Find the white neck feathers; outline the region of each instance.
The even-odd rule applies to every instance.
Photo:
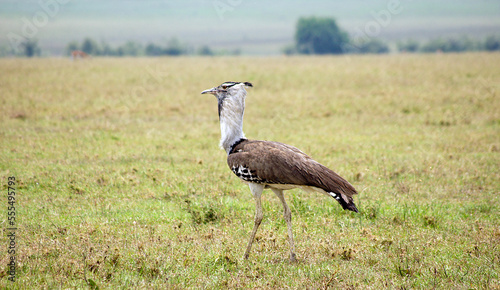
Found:
[[[220,121],[221,133],[220,147],[222,148],[229,154],[232,144],[233,146],[236,142],[245,137],[242,129],[243,125],[243,119],[245,104],[246,91],[244,89],[240,89],[236,95],[224,98],[223,100],[219,100],[219,102],[222,102],[219,117]]]

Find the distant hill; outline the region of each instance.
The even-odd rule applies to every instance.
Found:
[[[500,1],[446,0],[439,1],[425,0],[413,1],[409,0],[319,1],[307,1],[291,0],[287,1],[239,0],[140,1],[136,0],[123,1],[113,0],[104,1],[48,0],[41,2],[51,4],[44,7],[40,6],[39,1],[23,0],[5,0],[0,2],[0,46],[9,46],[9,35],[30,36],[37,38],[42,49],[54,55],[62,54],[66,45],[71,41],[80,41],[85,37],[90,37],[98,41],[103,40],[113,45],[122,44],[128,40],[138,41],[145,44],[149,42],[162,43],[174,37],[195,47],[206,45],[218,49],[232,49],[239,48],[245,54],[279,54],[283,46],[292,43],[297,19],[302,16],[326,16],[335,17],[341,27],[349,32],[352,37],[377,37],[390,41],[409,39],[425,39],[441,36],[453,36],[465,34],[474,37],[482,37],[500,32]]]

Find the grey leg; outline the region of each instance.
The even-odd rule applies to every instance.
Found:
[[[261,202],[261,197],[264,187],[263,185],[251,183],[252,184],[249,184],[250,189],[255,199],[256,205],[256,210],[255,214],[254,227],[245,253],[244,256],[245,259],[248,259],[249,255],[257,230],[260,225],[263,218],[263,214]]]
[[[286,202],[284,197],[283,190],[277,189],[272,188],[273,192],[277,195],[281,202],[282,202],[284,210],[284,217],[287,224],[288,232],[290,247],[290,260],[291,262],[295,262],[296,260],[294,243],[291,219],[291,211]]]

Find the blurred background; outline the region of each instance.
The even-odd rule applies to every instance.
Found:
[[[300,53],[383,53],[406,52],[449,52],[477,50],[500,50],[500,0],[444,0],[440,1],[424,0],[360,0],[312,1],[290,0],[286,1],[242,0],[137,1],[99,0],[78,1],[74,0],[1,0],[0,5],[0,56],[68,56],[74,50],[82,50],[93,55],[126,56],[157,55],[272,55]],[[317,20],[334,20],[339,32],[348,36],[340,39],[343,43],[341,50],[301,49],[297,37],[299,19],[310,20],[302,24],[317,32],[313,16]],[[319,33],[317,37],[324,39],[324,34]]]

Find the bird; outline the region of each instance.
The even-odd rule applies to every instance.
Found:
[[[307,192],[320,192],[334,199],[341,205],[343,209],[358,212],[352,196],[358,193],[355,188],[347,181],[332,170],[316,161],[297,148],[280,142],[266,141],[247,139],[243,131],[243,119],[245,107],[245,101],[247,94],[246,88],[254,87],[251,82],[239,82],[227,81],[218,86],[202,91],[201,94],[213,94],[217,99],[219,120],[221,133],[220,146],[227,154],[227,163],[232,172],[244,182],[248,184],[256,205],[253,229],[243,258],[248,259],[257,231],[263,219],[261,197],[264,189],[268,188],[272,190],[282,203],[284,218],[286,222],[290,249],[290,261],[295,263],[296,257],[291,218],[291,211],[286,202],[283,191],[295,188],[299,188]]]

